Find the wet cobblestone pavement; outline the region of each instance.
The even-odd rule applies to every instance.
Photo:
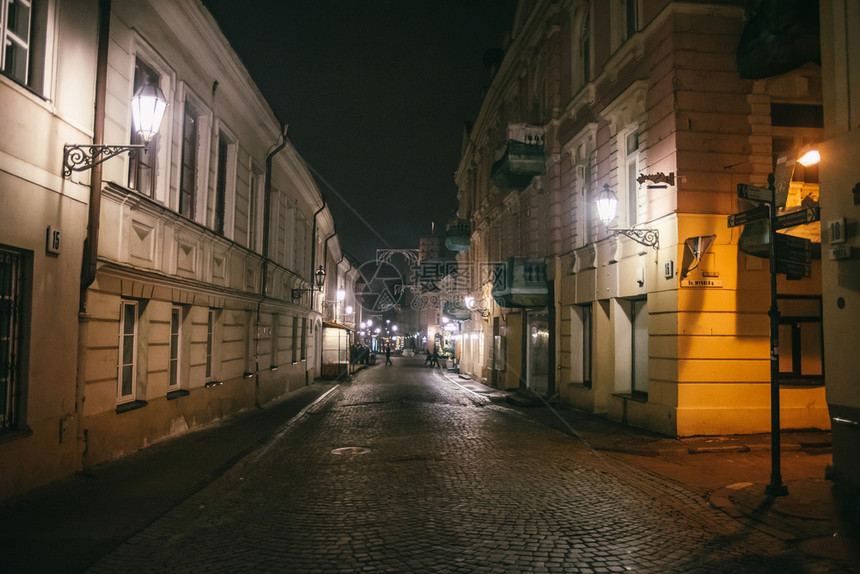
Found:
[[[394,366],[369,368],[332,390],[229,471],[93,565],[87,572],[344,572],[474,572],[497,573],[544,572],[601,573],[624,572],[702,572],[761,573],[840,572],[840,565],[810,556],[711,507],[698,495],[646,472],[593,452],[573,438],[534,422],[515,411],[469,391],[437,369],[422,368],[420,360],[395,358]]]

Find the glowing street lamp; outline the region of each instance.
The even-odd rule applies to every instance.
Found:
[[[609,226],[616,218],[617,214],[618,200],[617,196],[612,190],[608,184],[604,184],[603,188],[596,198],[596,204],[599,218],[610,233],[616,236],[620,234],[625,236],[642,245],[653,247],[655,249],[659,249],[659,232],[655,229],[625,228],[613,228]]]
[[[70,177],[72,171],[85,171],[115,156],[125,152],[133,153],[139,150],[144,150],[152,139],[158,132],[168,103],[162,91],[158,86],[147,84],[140,87],[131,99],[132,117],[132,122],[137,134],[144,143],[140,144],[120,145],[76,145],[68,144],[64,145],[63,164],[63,177]]]

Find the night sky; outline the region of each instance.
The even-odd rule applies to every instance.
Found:
[[[373,258],[377,248],[418,248],[418,236],[429,234],[434,221],[439,234],[456,206],[454,175],[458,165],[465,122],[478,112],[481,90],[491,80],[482,58],[487,49],[500,48],[512,25],[516,0],[236,0],[203,0],[278,117],[289,125],[288,137],[316,175],[335,218],[342,248],[361,262]]]

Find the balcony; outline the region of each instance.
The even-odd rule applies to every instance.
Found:
[[[547,265],[545,259],[529,259],[521,257],[510,257],[503,263],[496,265],[493,275],[492,296],[501,307],[508,308],[538,308],[547,306],[548,291],[547,278]]]
[[[506,142],[496,155],[500,158],[491,166],[491,179],[500,189],[523,189],[528,186],[532,178],[545,172],[544,132],[542,127],[519,123],[508,125]]]
[[[462,251],[468,249],[470,245],[471,231],[471,227],[468,220],[458,219],[446,225],[445,240],[445,244],[446,248],[452,251]]]

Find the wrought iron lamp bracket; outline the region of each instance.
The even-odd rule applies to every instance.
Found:
[[[73,171],[85,171],[117,155],[128,152],[132,158],[136,151],[145,149],[146,145],[142,144],[120,145],[76,145],[64,144],[63,167],[63,174],[66,178],[70,177]]]
[[[608,228],[608,231],[612,232],[615,237],[620,234],[629,238],[642,245],[653,247],[655,250],[659,250],[659,231],[654,229],[620,228]]]
[[[291,299],[293,302],[301,298],[304,293],[309,292],[313,293],[314,292],[321,292],[323,289],[318,289],[314,287],[308,288],[293,288],[291,292]]]

